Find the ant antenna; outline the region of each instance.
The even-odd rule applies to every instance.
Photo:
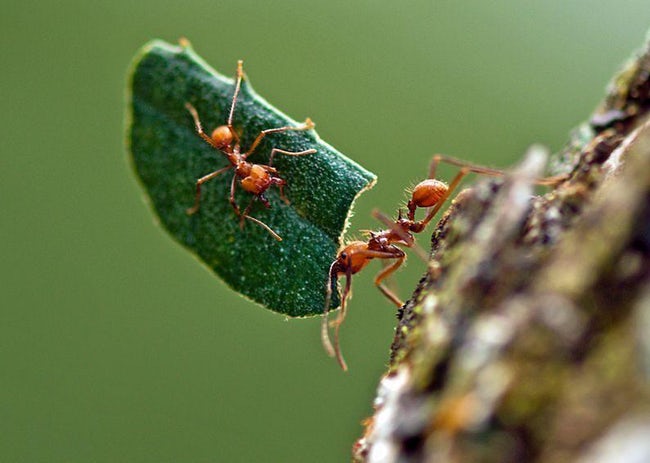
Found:
[[[328,355],[331,357],[335,357],[335,350],[332,345],[329,335],[329,326],[328,317],[330,309],[331,297],[332,293],[333,273],[336,273],[336,269],[338,262],[334,261],[330,267],[326,289],[326,294],[324,310],[321,325],[321,333],[322,343]]]
[[[322,343],[327,353],[331,357],[335,357],[343,371],[347,371],[348,367],[344,359],[340,348],[339,335],[340,327],[346,315],[346,300],[351,288],[351,270],[347,268],[345,274],[346,278],[346,282],[341,301],[340,312],[336,320],[333,322],[335,326],[334,341],[332,345],[329,334],[329,324],[328,317],[332,291],[332,284],[337,280],[337,276],[339,269],[339,261],[334,261],[330,267],[326,295],[325,304],[321,326],[321,335]]]

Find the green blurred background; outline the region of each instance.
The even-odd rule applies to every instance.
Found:
[[[312,116],[321,137],[380,176],[378,185],[359,200],[351,230],[377,227],[368,213],[375,206],[391,214],[404,199],[403,189],[425,176],[430,155],[437,151],[496,166],[512,165],[531,142],[542,142],[558,150],[570,129],[587,116],[602,96],[605,84],[632,50],[641,45],[650,22],[648,0],[626,1],[391,1],[226,1],[4,2],[0,19],[2,78],[0,97],[2,238],[0,352],[0,462],[263,462],[348,461],[351,444],[361,431],[360,420],[369,415],[378,377],[384,371],[395,322],[394,309],[372,286],[373,269],[355,277],[350,316],[342,332],[342,345],[351,369],[346,375],[321,350],[318,319],[288,321],[238,297],[156,226],[123,150],[126,68],[139,47],[152,38],[189,37],[198,53],[221,72],[232,76],[237,58],[245,59],[247,73],[259,94],[297,120]],[[424,264],[414,256],[397,281],[405,298],[423,271]]]

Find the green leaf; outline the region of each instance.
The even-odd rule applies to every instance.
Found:
[[[203,141],[197,134],[185,104],[189,102],[196,107],[206,132],[226,122],[234,90],[234,81],[218,74],[199,58],[189,46],[175,46],[159,41],[153,41],[145,46],[135,59],[131,79],[129,137],[133,166],[161,223],[173,237],[193,253],[235,290],[269,309],[291,316],[307,316],[322,313],[325,301],[325,289],[329,267],[336,255],[351,206],[358,194],[373,185],[376,177],[319,139],[314,131],[277,133],[267,136],[249,160],[264,165],[273,147],[291,151],[317,149],[317,154],[298,157],[276,155],[274,165],[287,184],[285,190],[291,205],[284,204],[275,186],[266,191],[272,208],[255,203],[250,214],[268,225],[282,237],[282,242],[277,241],[259,225],[247,220],[243,228],[228,200],[233,170],[203,184],[200,210],[190,217],[185,210],[194,203],[195,182],[200,177],[228,165],[226,157]],[[240,135],[243,149],[247,148],[262,129],[298,124],[258,97],[245,78],[237,103],[233,124]],[[235,200],[244,208],[253,196],[239,188]],[[339,300],[333,300],[331,305],[337,308]]]

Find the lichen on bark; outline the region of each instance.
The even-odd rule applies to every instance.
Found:
[[[633,453],[650,461],[650,389],[648,385],[650,366],[650,173],[650,46],[646,45],[612,81],[607,95],[588,122],[575,131],[565,149],[551,160],[555,172],[568,173],[567,180],[541,196],[535,196],[534,179],[543,173],[543,154],[537,149],[531,150],[517,169],[503,179],[483,181],[459,194],[432,233],[431,265],[411,298],[399,312],[389,369],[380,382],[374,414],[353,450],[356,461],[537,462],[627,461]],[[611,446],[618,446],[620,453],[612,454]]]

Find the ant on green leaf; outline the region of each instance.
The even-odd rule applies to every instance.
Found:
[[[373,216],[385,224],[389,228],[379,231],[368,231],[368,241],[353,241],[348,243],[338,252],[337,257],[330,267],[326,290],[326,298],[321,328],[322,343],[329,356],[335,357],[343,370],[348,370],[340,349],[339,336],[340,327],[347,313],[347,302],[350,296],[352,276],[360,271],[374,259],[393,260],[375,276],[374,283],[385,296],[398,307],[403,306],[403,301],[382,282],[392,274],[406,261],[406,254],[401,247],[416,249],[424,260],[428,262],[428,257],[416,244],[414,234],[422,232],[439,211],[445,202],[459,185],[465,176],[471,173],[490,176],[503,176],[506,172],[473,164],[454,158],[442,155],[435,155],[430,163],[429,178],[417,184],[411,192],[411,197],[407,204],[407,213],[405,218],[400,209],[396,220],[392,220],[378,211],[373,211]],[[333,285],[344,275],[346,279],[341,298],[340,310],[337,319],[330,323],[334,328],[334,343],[330,340],[328,315]],[[440,161],[461,168],[449,185],[435,178],[435,174]],[[554,186],[566,179],[565,175],[536,179],[535,184]],[[415,215],[418,208],[427,208],[428,212],[422,220],[416,220]]]
[[[293,152],[275,148],[271,150],[268,164],[257,164],[247,161],[248,157],[252,155],[265,136],[270,134],[291,131],[304,131],[311,130],[315,124],[308,118],[300,126],[286,126],[262,130],[247,150],[242,153],[239,136],[235,130],[232,123],[238,95],[244,78],[243,61],[239,60],[237,64],[237,74],[235,88],[226,125],[215,127],[210,136],[204,132],[198,113],[194,106],[188,102],[185,105],[193,119],[197,134],[208,144],[223,154],[229,161],[229,165],[203,176],[196,181],[196,189],[194,205],[186,210],[188,215],[194,214],[199,210],[201,197],[201,186],[208,181],[234,168],[230,191],[229,201],[235,212],[240,218],[240,225],[243,229],[245,219],[251,220],[266,229],[276,240],[281,241],[281,237],[265,223],[249,214],[253,204],[257,199],[269,209],[270,204],[264,193],[273,185],[277,185],[282,199],[285,203],[290,204],[284,193],[283,188],[287,181],[280,177],[276,168],[272,166],[275,153],[292,156],[302,156],[316,153],[315,149]],[[235,194],[237,183],[246,191],[254,195],[245,209],[241,211],[235,200]]]

